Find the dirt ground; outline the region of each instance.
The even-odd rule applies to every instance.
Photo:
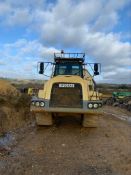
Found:
[[[118,110],[117,108],[109,107],[105,107],[103,115],[99,116],[98,128],[91,129],[87,128],[82,128],[79,118],[66,117],[58,118],[54,126],[50,127],[37,127],[34,121],[23,128],[18,129],[10,133],[13,137],[13,144],[7,149],[3,150],[0,155],[0,175],[131,175],[131,124],[129,118],[130,114],[123,110]],[[116,117],[125,116],[126,120],[122,120]]]

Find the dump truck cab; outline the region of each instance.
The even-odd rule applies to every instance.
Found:
[[[54,76],[63,75],[72,75],[70,76],[76,75],[81,76],[79,77],[83,78],[83,62],[84,60],[79,58],[75,59],[71,58],[61,58],[57,57],[59,58],[55,58],[55,63],[56,63],[55,65]]]
[[[64,114],[72,116],[80,115],[82,119],[83,126],[87,127],[91,127],[96,126],[95,122],[96,116],[100,111],[101,106],[102,108],[102,102],[100,98],[100,94],[96,90],[94,79],[93,77],[85,67],[85,53],[65,53],[63,52],[54,54],[54,62],[50,64],[52,64],[53,68],[53,72],[51,77],[46,83],[43,90],[39,90],[38,97],[32,100],[31,107],[31,111],[35,113],[36,119],[38,125],[49,125],[53,124],[53,116],[61,116]],[[39,73],[44,74],[45,64],[42,62],[38,64],[40,68]],[[97,75],[99,74],[98,69],[98,63],[94,63],[94,74]]]

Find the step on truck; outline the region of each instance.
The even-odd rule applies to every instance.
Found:
[[[94,76],[99,75],[101,67],[100,63],[85,63],[85,53],[65,53],[62,50],[61,53],[54,53],[54,62],[38,62],[38,73],[47,76],[45,73],[47,66],[52,65],[52,73],[50,78],[44,85],[43,90],[39,90],[38,97],[33,98],[31,102],[31,106],[30,110],[35,114],[36,120],[37,125],[52,125],[54,121],[54,116],[60,117],[64,115],[72,117],[78,115],[81,117],[81,122],[84,127],[97,127],[97,121],[98,117],[101,112],[102,102],[101,98],[101,94],[96,90],[96,85],[94,80]],[[89,70],[93,70],[93,75],[91,74]],[[89,69],[87,68],[89,65]]]

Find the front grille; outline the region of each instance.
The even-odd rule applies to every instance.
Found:
[[[72,84],[64,83],[55,83],[54,85],[53,83],[51,94],[50,103],[50,107],[57,107],[78,108],[82,108],[83,105],[82,100],[82,89],[81,85],[77,83],[74,84],[70,83]]]

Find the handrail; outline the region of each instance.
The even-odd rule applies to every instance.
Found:
[[[54,58],[77,58],[75,59],[80,58],[84,59],[85,57],[85,53],[54,53]]]

